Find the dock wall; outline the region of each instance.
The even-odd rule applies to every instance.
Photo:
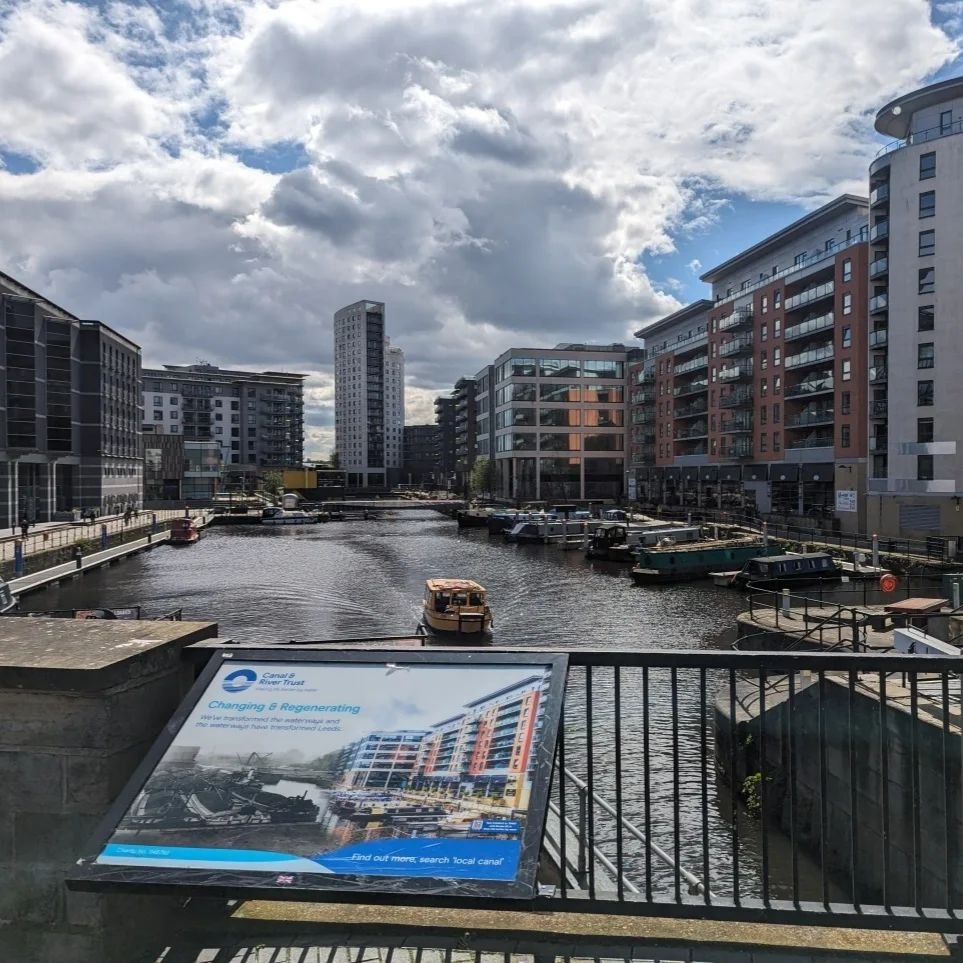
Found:
[[[4,619],[0,644],[0,890],[0,959],[25,963],[45,963],[56,960],[84,963],[130,963],[151,932],[162,932],[168,900],[156,897],[111,896],[67,891],[63,881],[95,827],[186,693],[194,674],[180,652],[189,643],[216,636],[218,628],[213,624]]]
[[[742,789],[747,778],[762,771],[761,754],[765,753],[767,773],[766,811],[758,815],[788,836],[793,829],[797,843],[817,860],[824,859],[829,875],[848,897],[854,892],[861,902],[883,902],[884,849],[887,855],[888,898],[891,905],[914,905],[914,832],[919,832],[920,894],[921,905],[946,906],[947,871],[950,867],[951,906],[963,902],[963,870],[959,870],[963,835],[963,773],[959,719],[953,719],[945,745],[941,718],[928,714],[926,700],[921,699],[917,721],[909,714],[910,692],[900,687],[898,676],[888,679],[885,719],[885,739],[881,739],[879,693],[859,686],[854,693],[852,723],[850,719],[848,679],[826,675],[822,710],[823,718],[825,814],[821,807],[819,685],[805,673],[795,679],[793,763],[796,799],[794,813],[790,793],[790,737],[788,691],[784,678],[766,693],[766,739],[762,743],[757,685],[740,687],[734,728],[730,726],[729,690],[716,703],[714,717],[719,778]],[[883,743],[885,744],[888,821],[883,814]],[[916,742],[918,811],[914,805],[913,753],[914,729]],[[949,783],[949,813],[945,807],[945,783]],[[732,765],[732,731],[735,735],[735,771]],[[851,770],[850,735],[856,764]],[[824,853],[820,836],[825,818]]]

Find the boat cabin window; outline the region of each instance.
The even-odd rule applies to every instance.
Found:
[[[461,592],[455,592],[452,597],[452,604],[455,606],[463,606],[467,604],[467,598],[465,594]]]
[[[439,592],[436,596],[435,603],[436,611],[443,612],[447,611],[451,598],[447,592]]]
[[[473,606],[479,606],[483,604],[483,595],[478,592],[471,592],[469,595],[469,604]]]

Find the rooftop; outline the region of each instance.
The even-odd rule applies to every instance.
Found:
[[[259,372],[234,369],[223,369],[215,365],[206,363],[198,363],[187,365],[164,364],[163,369],[143,368],[143,377],[170,377],[177,375],[181,377],[194,375],[203,376],[212,376],[237,380],[284,379],[298,379],[303,381],[308,375],[299,373],[267,371]]]
[[[642,338],[670,329],[677,324],[697,317],[709,311],[715,304],[709,299],[699,299],[669,315],[648,325],[635,333],[635,337]]]
[[[951,100],[963,97],[963,78],[958,77],[918,89],[893,100],[880,109],[875,120],[875,129],[880,133],[894,138],[905,139],[909,134],[913,115],[920,110]]]
[[[30,289],[12,277],[0,271],[0,294],[5,292],[14,296],[37,300],[65,318],[72,320],[79,320],[75,315],[46,298]]]
[[[845,193],[750,247],[738,253],[729,259],[701,275],[700,279],[710,283],[721,279],[727,274],[739,266],[753,262],[768,251],[782,246],[799,235],[807,232],[821,224],[838,216],[848,209],[868,208],[868,198]]]

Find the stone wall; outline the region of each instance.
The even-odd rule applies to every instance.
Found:
[[[63,881],[94,829],[183,698],[194,674],[180,653],[185,644],[216,636],[216,625],[204,623],[112,622],[7,618],[0,628],[0,873],[0,959],[28,963],[57,960],[72,963],[127,963],[152,929],[164,926],[167,898],[111,896],[67,891]]]

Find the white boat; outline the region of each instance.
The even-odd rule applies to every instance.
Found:
[[[266,525],[294,525],[317,524],[321,519],[321,512],[308,512],[300,510],[290,510],[278,507],[265,508],[262,513],[261,524]]]

